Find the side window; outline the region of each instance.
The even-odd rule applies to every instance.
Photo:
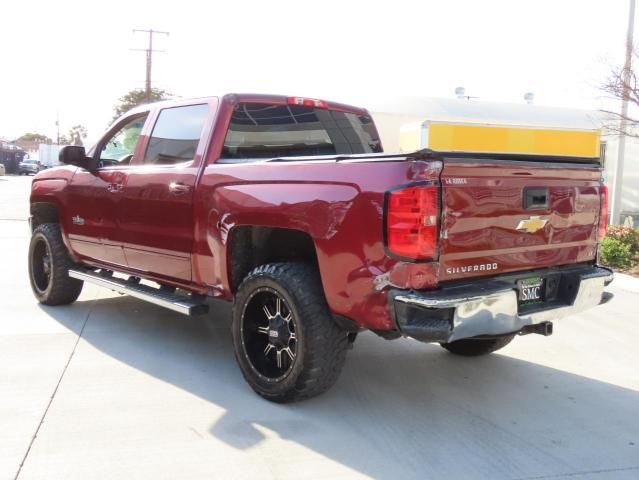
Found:
[[[208,115],[208,105],[202,104],[163,109],[160,113],[150,138],[144,159],[144,164],[173,164],[191,161],[195,155],[202,131]]]
[[[132,159],[143,127],[147,117],[147,113],[142,116],[136,117],[128,122],[104,143],[100,152],[100,161],[99,166],[102,167],[120,165],[128,165]]]

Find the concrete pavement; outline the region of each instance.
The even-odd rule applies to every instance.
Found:
[[[0,177],[0,250],[3,259],[0,286],[0,479],[173,479],[177,478],[270,479],[370,478],[391,479],[547,479],[639,479],[639,344],[637,279],[627,278],[610,288],[616,297],[606,305],[555,324],[555,334],[548,338],[532,335],[517,339],[498,354],[476,359],[457,358],[439,347],[407,340],[385,341],[369,333],[358,337],[338,384],[322,397],[294,405],[273,405],[257,397],[243,381],[232,352],[227,308],[208,319],[189,318],[87,285],[75,305],[54,308],[37,305],[30,291],[26,271],[28,178]]]

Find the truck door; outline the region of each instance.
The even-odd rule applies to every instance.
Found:
[[[81,257],[115,265],[127,265],[121,243],[117,238],[117,224],[116,213],[122,190],[126,182],[127,172],[132,168],[130,164],[135,158],[141,145],[140,138],[148,113],[145,112],[128,117],[114,127],[96,147],[93,157],[97,163],[97,168],[92,171],[78,169],[67,188],[68,198],[68,211],[71,218],[64,219],[68,229],[68,236],[73,251]]]
[[[191,255],[194,237],[193,202],[195,185],[211,125],[209,112],[212,106],[208,103],[202,103],[166,108],[159,111],[143,154],[129,171],[117,212],[118,222],[118,239],[123,246],[128,265],[132,269],[158,276],[187,281],[191,280]]]

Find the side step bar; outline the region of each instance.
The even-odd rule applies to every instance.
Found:
[[[111,276],[107,276],[87,270],[76,270],[72,269],[67,273],[70,277],[107,288],[121,294],[125,294],[189,316],[200,315],[208,313],[209,307],[204,301],[167,291],[163,291],[159,289],[132,281],[129,281]]]

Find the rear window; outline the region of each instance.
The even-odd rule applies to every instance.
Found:
[[[295,105],[275,105],[252,103],[241,103],[235,107],[224,143],[222,159],[252,159],[299,156],[372,153],[381,152],[380,140],[373,122],[370,116]]]

